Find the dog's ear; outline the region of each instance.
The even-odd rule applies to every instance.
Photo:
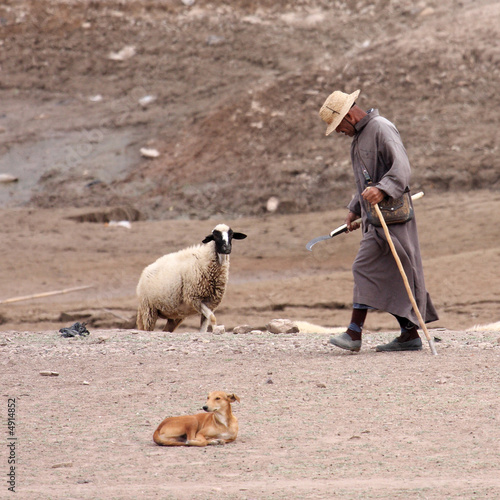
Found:
[[[227,394],[227,397],[230,402],[236,402],[234,401],[240,402],[240,398],[237,395],[233,394]]]

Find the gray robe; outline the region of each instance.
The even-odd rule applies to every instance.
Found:
[[[353,302],[367,305],[408,319],[418,325],[418,319],[413,309],[402,278],[382,228],[368,224],[361,192],[366,188],[363,165],[367,170],[375,186],[391,197],[400,197],[410,182],[411,170],[408,157],[397,129],[391,122],[379,115],[378,110],[372,110],[355,126],[356,132],[351,147],[351,157],[357,189],[357,193],[348,206],[349,210],[363,217],[363,236],[358,253],[352,267],[354,278]],[[396,224],[388,226],[395,247],[400,258],[414,296],[425,323],[437,320],[438,315],[426,290],[418,238],[416,218],[404,224]]]

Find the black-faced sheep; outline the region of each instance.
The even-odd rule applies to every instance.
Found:
[[[137,317],[137,329],[152,331],[159,317],[167,320],[164,331],[172,332],[186,317],[199,313],[201,317],[200,332],[206,332],[210,323],[212,329],[217,325],[214,312],[222,301],[228,280],[232,239],[245,239],[246,234],[235,232],[225,224],[219,224],[213,230],[200,244],[163,256],[143,270],[137,288],[139,303]]]

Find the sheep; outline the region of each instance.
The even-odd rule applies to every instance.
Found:
[[[139,302],[137,316],[137,328],[141,330],[152,331],[159,317],[167,320],[164,331],[173,332],[185,318],[198,313],[201,317],[200,332],[205,334],[210,323],[212,330],[216,325],[215,311],[221,302],[224,295],[228,279],[232,239],[244,239],[248,235],[234,231],[226,224],[218,224],[200,244],[165,255],[144,269],[140,277],[136,290]]]

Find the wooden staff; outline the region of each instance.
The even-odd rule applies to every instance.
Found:
[[[53,291],[41,293],[25,296],[11,298],[1,301],[0,300],[0,304],[3,304],[16,302],[33,299],[68,293],[81,290],[87,289],[92,287],[95,285],[87,285],[89,286],[84,286],[64,289],[62,290]]]
[[[382,213],[377,203],[374,206],[385,233],[388,242],[405,285],[406,290],[419,321],[420,326],[424,332],[429,344],[429,346],[433,355],[437,355],[433,339],[431,338],[421,314],[419,310],[411,289],[405,272],[398,254],[394,245],[388,228]]]

